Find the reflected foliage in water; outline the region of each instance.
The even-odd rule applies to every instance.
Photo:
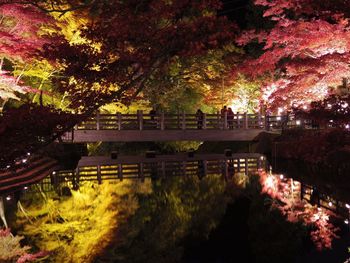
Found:
[[[100,185],[88,182],[83,184],[78,191],[72,191],[72,195],[68,197],[63,196],[38,194],[28,195],[22,199],[25,209],[25,214],[21,210],[17,214],[17,218],[16,223],[18,231],[27,238],[27,241],[43,250],[51,251],[51,255],[47,262],[91,262],[114,238],[113,232],[134,213],[138,209],[137,193],[148,193],[152,190],[150,183],[143,183],[129,180],[116,183],[104,183]]]
[[[119,262],[142,263],[153,262],[234,262],[240,257],[244,257],[246,263],[295,262],[295,258],[300,254],[308,233],[312,230],[299,218],[290,221],[291,214],[282,209],[287,203],[285,199],[281,200],[281,194],[270,195],[265,183],[257,176],[248,177],[242,174],[236,174],[226,182],[222,175],[208,175],[201,179],[196,176],[186,176],[139,181],[127,180],[99,185],[87,183],[81,187],[79,191],[73,191],[70,197],[47,196],[39,202],[38,196],[28,196],[24,199],[27,214],[19,213],[17,220],[21,234],[25,235],[30,243],[42,249],[53,251],[50,262]],[[280,188],[271,184],[270,187]]]
[[[140,207],[138,210],[125,225],[120,228],[116,237],[116,242],[110,246],[108,250],[97,262],[179,262],[183,253],[183,245],[181,241],[190,234],[198,238],[206,238],[210,232],[218,223],[225,211],[226,205],[229,200],[225,192],[225,183],[220,176],[208,176],[200,180],[196,177],[180,177],[163,180],[155,181],[153,185],[153,192],[149,195],[140,195],[139,200]]]

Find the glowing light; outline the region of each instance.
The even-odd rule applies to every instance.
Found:
[[[347,108],[348,107],[348,103],[346,102],[340,106],[343,108]]]
[[[268,176],[266,179],[265,183],[266,187],[274,190],[276,188],[276,184],[275,179],[273,176]]]
[[[261,156],[260,159],[263,160],[265,159],[264,156]]]
[[[8,201],[12,200],[11,199],[11,196],[7,196],[6,199]]]
[[[29,188],[26,186],[25,185],[24,190],[27,190]]]
[[[350,127],[350,125],[348,124],[344,127],[347,129],[349,129]]]
[[[327,104],[327,108],[331,109],[332,107],[332,105],[331,104]]]
[[[12,166],[9,165],[7,165],[6,168],[8,169]]]
[[[328,204],[331,208],[333,206],[332,202],[329,202]]]
[[[22,163],[26,163],[27,161],[27,159],[22,159]]]
[[[56,171],[53,171],[52,174],[55,175],[56,173]]]
[[[30,156],[32,154],[29,152],[28,151],[27,156]]]
[[[301,121],[300,120],[296,120],[296,125],[301,125]]]
[[[275,120],[280,121],[281,119],[281,117],[279,116],[275,118],[277,119]]]
[[[318,214],[314,214],[313,217],[313,221],[316,221],[320,219],[320,215]]]
[[[303,107],[304,110],[307,110],[308,108],[307,104],[306,106],[305,104]]]
[[[348,209],[350,209],[350,205],[348,204],[347,204],[344,206]]]
[[[348,225],[349,223],[350,222],[346,219],[345,221],[344,219],[344,223]]]
[[[278,108],[278,115],[282,114],[282,112],[285,111],[281,108]]]
[[[284,180],[284,175],[282,173],[280,176],[281,181],[283,178]]]

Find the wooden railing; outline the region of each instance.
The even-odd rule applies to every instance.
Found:
[[[194,114],[174,114],[160,113],[155,115],[145,114],[140,110],[135,114],[102,114],[98,113],[75,126],[73,130],[67,132],[61,137],[61,141],[69,143],[76,142],[119,141],[148,141],[199,140],[203,141],[212,140],[228,140],[249,141],[253,139],[262,131],[269,131],[278,132],[284,129],[295,128],[295,127],[308,129],[313,128],[311,122],[307,120],[303,120],[285,116],[272,116],[257,114],[238,113],[233,115],[223,114],[203,114],[200,119]],[[186,131],[197,131],[195,132],[184,132]],[[236,132],[231,134],[231,130]],[[141,134],[137,131],[143,131]]]
[[[250,173],[254,173],[260,168],[265,170],[266,164],[266,160],[264,156],[260,154],[240,154],[231,156],[215,155],[210,158],[202,159],[200,155],[184,158],[180,156],[179,160],[174,160],[174,155],[170,159],[163,156],[152,158],[143,158],[142,162],[136,161],[131,159],[126,163],[127,158],[113,160],[110,164],[94,165],[79,166],[74,170],[68,170],[54,171],[51,175],[40,182],[41,188],[45,191],[51,191],[59,186],[66,185],[75,188],[79,187],[80,182],[89,181],[94,181],[100,183],[106,180],[141,179],[150,178],[155,179],[176,176],[188,176],[195,175],[201,178],[207,175],[214,174],[219,174],[227,179],[238,173],[243,173],[247,175]]]
[[[268,116],[257,114],[240,113],[231,115],[216,113],[218,114],[206,114],[204,113],[200,119],[194,114],[190,114],[184,113],[176,114],[160,113],[156,115],[146,114],[139,110],[136,114],[123,114],[119,113],[115,114],[102,114],[98,113],[94,116],[89,118],[75,127],[76,130],[195,130],[201,129],[206,130],[247,129],[267,129],[271,127],[277,128],[282,126],[283,116]]]
[[[267,165],[267,161],[264,155],[252,153],[230,154],[229,152],[224,155],[220,154],[194,154],[163,155],[151,157],[129,156],[120,156],[115,159],[104,157],[86,157],[75,170],[63,170],[55,171],[38,183],[43,191],[48,192],[56,190],[65,186],[77,189],[80,183],[86,181],[93,181],[99,183],[106,181],[113,181],[128,179],[138,179],[143,180],[146,178],[157,179],[178,176],[196,176],[200,178],[209,175],[219,175],[228,180],[236,174],[240,173],[245,175],[254,174],[260,169],[266,169]],[[302,199],[333,212],[344,217],[349,224],[350,206],[347,202],[337,200],[336,198],[321,192],[317,193],[316,200],[312,197],[316,188],[310,185],[286,178],[286,180],[291,180],[296,194]]]

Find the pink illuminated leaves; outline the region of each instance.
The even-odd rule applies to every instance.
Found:
[[[0,99],[5,100],[12,99],[19,100],[17,93],[21,93],[22,94],[26,93],[29,89],[29,87],[18,85],[18,81],[17,78],[7,75],[6,72],[0,70]]]
[[[271,74],[271,79],[263,85],[264,101],[272,109],[283,106],[290,107],[296,100],[301,103],[321,99],[326,96],[329,86],[336,86],[342,84],[342,78],[350,77],[348,66],[350,62],[350,31],[347,18],[343,14],[335,13],[332,22],[321,16],[307,19],[300,14],[316,15],[327,12],[314,10],[313,14],[307,4],[312,4],[312,0],[307,1],[291,0],[274,0],[270,1],[260,0],[255,3],[266,7],[265,16],[279,17],[275,25],[271,30],[259,32],[250,31],[244,32],[237,42],[243,46],[255,39],[264,45],[263,53],[258,59],[249,59],[240,67],[240,71],[253,77],[261,76],[267,74]],[[286,10],[294,11],[296,19],[290,19],[286,14]],[[281,79],[284,85],[280,85]]]
[[[333,239],[337,237],[336,233],[337,229],[329,221],[329,217],[330,213],[323,209],[312,206],[299,198],[300,194],[298,191],[297,187],[300,183],[288,180],[282,180],[276,175],[269,174],[264,171],[260,171],[259,175],[263,193],[270,195],[274,199],[279,201],[277,202],[273,202],[272,207],[281,211],[290,222],[303,222],[305,225],[314,226],[310,234],[313,241],[317,249],[331,248]]]
[[[12,235],[10,229],[6,228],[7,229],[0,229],[0,261],[3,262],[18,262],[16,263],[32,262],[47,256],[50,253],[43,251],[33,254],[28,253],[31,247],[25,246],[21,246],[20,241],[24,238],[21,236],[16,236]]]
[[[0,14],[1,18],[0,29],[0,55],[12,59],[16,59],[27,60],[34,56],[39,49],[46,43],[48,43],[48,39],[40,35],[40,27],[44,25],[53,22],[49,16],[30,6],[25,6],[14,4],[6,4],[0,6]]]

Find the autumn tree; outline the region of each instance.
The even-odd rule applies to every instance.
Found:
[[[199,55],[188,57],[176,57],[168,67],[164,70],[156,72],[155,75],[146,82],[142,95],[150,101],[152,105],[157,105],[162,108],[175,112],[181,110],[188,112],[194,112],[201,106],[206,112],[222,106],[219,102],[213,100],[213,94],[221,93],[222,82],[223,78],[227,78],[230,73],[232,65],[240,51],[232,43],[221,48],[218,48]]]
[[[80,28],[81,35],[86,41],[82,43],[70,44],[62,39],[60,45],[46,45],[46,53],[51,59],[62,63],[65,67],[63,73],[67,78],[59,80],[63,91],[69,91],[73,103],[72,107],[88,110],[92,110],[105,103],[122,99],[129,101],[142,91],[146,83],[150,78],[160,76],[160,72],[168,70],[168,66],[175,62],[178,58],[204,54],[209,50],[219,47],[231,40],[235,28],[223,17],[217,18],[216,11],[220,6],[220,2],[215,0],[201,1],[176,0],[171,2],[167,1],[91,1],[91,6],[88,7],[89,22],[84,26]]]
[[[28,92],[36,92],[36,89],[22,83],[21,79],[26,68],[26,65],[31,64],[34,58],[38,56],[38,53],[41,48],[50,41],[47,36],[47,32],[43,31],[43,25],[48,25],[53,23],[52,18],[31,6],[26,6],[15,4],[9,4],[7,5],[0,5],[0,40],[0,99],[1,103],[0,108],[2,109],[6,102],[10,99],[19,100],[19,94],[24,94]],[[13,72],[14,68],[18,70],[17,75]]]
[[[265,7],[264,16],[275,22],[274,26],[270,29],[257,31],[253,29],[243,33],[238,41],[242,46],[255,41],[263,44],[262,54],[257,58],[253,58],[246,61],[243,72],[253,77],[257,76],[268,75],[271,79],[264,84],[262,98],[269,108],[288,107],[322,99],[329,93],[329,86],[339,86],[344,78],[350,77],[349,64],[349,55],[350,39],[348,17],[349,19],[349,8],[341,1],[336,1],[331,4],[324,3],[314,0],[303,1],[295,0],[256,0],[255,5]]]

